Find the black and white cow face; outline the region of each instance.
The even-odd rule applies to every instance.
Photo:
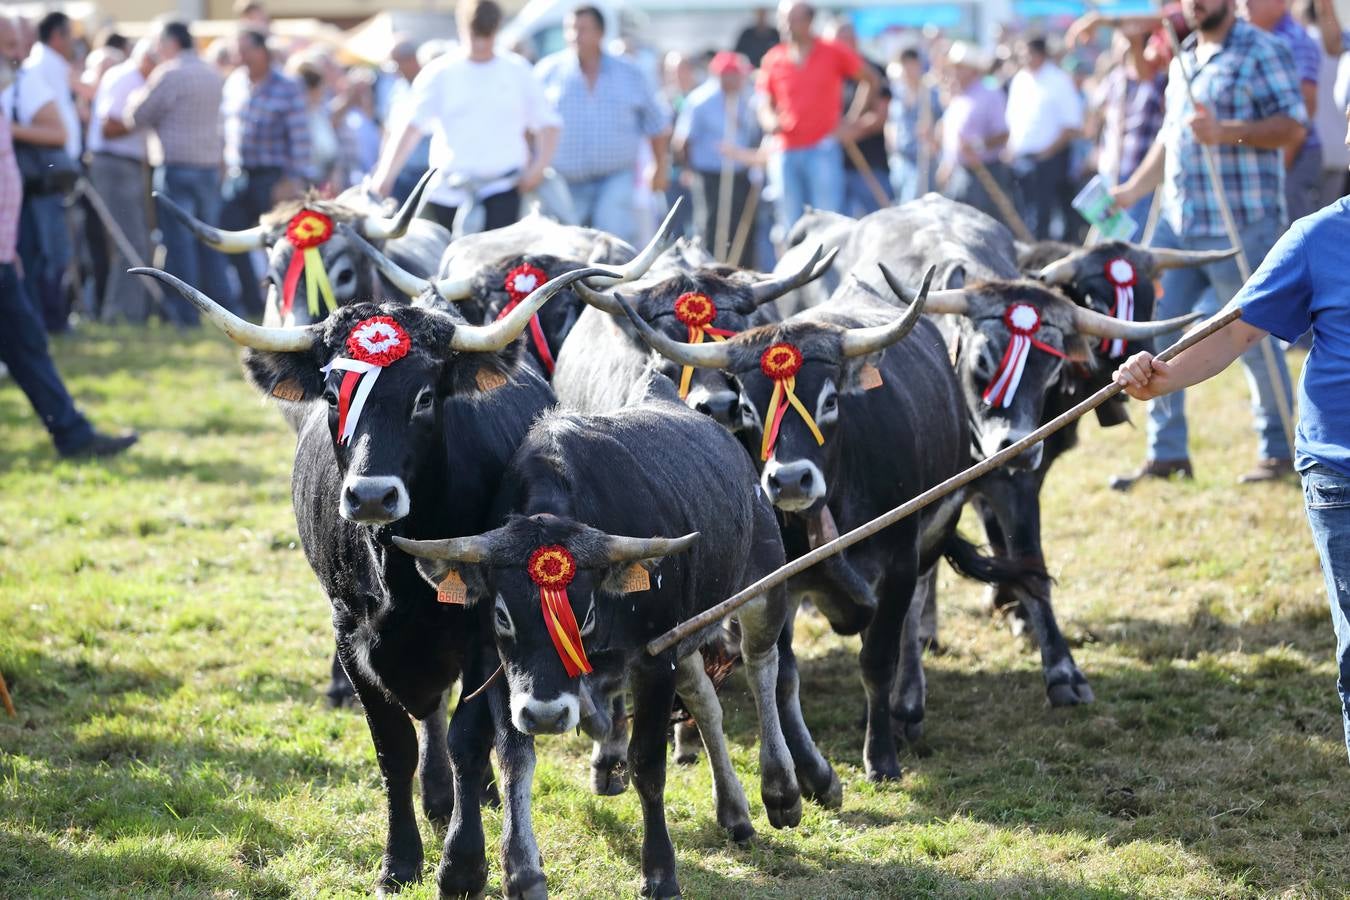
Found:
[[[582,678],[613,652],[633,643],[623,618],[631,615],[630,605],[620,601],[633,566],[649,567],[662,557],[688,549],[697,537],[645,539],[614,537],[570,519],[544,514],[527,517],[513,515],[505,526],[480,536],[442,541],[409,541],[395,537],[397,546],[419,557],[419,571],[442,592],[459,591],[465,604],[476,607],[493,633],[506,678],[512,724],[525,734],[560,734],[578,726],[581,714]]]
[[[328,202],[313,202],[307,206],[293,211],[289,208],[264,218],[269,228],[267,246],[268,263],[264,281],[267,287],[267,309],[276,311],[282,325],[306,325],[323,318],[330,312],[321,290],[314,290],[315,309],[311,309],[308,280],[319,273],[306,273],[299,266],[308,264],[303,245],[322,236],[321,227],[330,235],[312,248],[320,260],[336,306],[341,306],[376,295],[377,275],[375,269],[353,245],[350,239],[338,225],[358,223],[364,216]],[[304,232],[312,229],[316,237],[306,239]],[[291,234],[299,241],[300,247],[290,239]],[[289,215],[284,222],[279,218]]]

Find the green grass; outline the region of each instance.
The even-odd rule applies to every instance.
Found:
[[[930,658],[928,738],[899,783],[875,787],[862,778],[856,640],[835,638],[811,615],[799,632],[807,720],[846,784],[842,811],[808,807],[798,830],[774,832],[759,806],[753,705],[739,675],[726,687],[727,726],[759,835],[750,849],[732,847],[713,822],[707,766],[670,769],[667,810],[687,897],[1155,897],[1344,896],[1350,884],[1350,784],[1334,690],[1333,643],[1319,574],[1295,485],[1233,486],[1253,456],[1242,376],[1232,371],[1192,397],[1196,482],[1144,485],[1126,498],[1105,489],[1105,478],[1141,457],[1142,430],[1084,427],[1083,445],[1059,465],[1046,491],[1046,539],[1060,619],[1099,700],[1091,707],[1055,712],[1046,707],[1037,654],[985,614],[980,589],[943,575],[942,654]],[[385,816],[373,751],[359,713],[326,710],[321,699],[331,645],[327,606],[295,542],[288,478],[293,440],[278,416],[242,382],[234,352],[222,338],[93,329],[57,344],[57,358],[79,400],[100,424],[137,426],[144,439],[128,456],[105,463],[60,463],[15,385],[0,384],[0,657],[21,715],[0,720],[0,895],[20,897],[145,896],[360,896],[373,886]],[[543,740],[535,788],[536,826],[554,896],[594,898],[636,894],[641,827],[635,796],[591,797],[582,738]],[[500,812],[487,812],[490,842],[500,836]],[[440,851],[427,828],[428,876]],[[434,897],[430,876],[407,895]],[[489,892],[501,890],[494,854]]]

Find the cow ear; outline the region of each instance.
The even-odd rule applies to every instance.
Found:
[[[882,351],[858,357],[843,360],[840,382],[838,388],[839,394],[852,394],[874,389],[882,385],[880,367],[882,359],[886,351]]]
[[[436,589],[438,602],[450,605],[472,608],[488,592],[482,565],[418,558],[415,565],[419,574],[430,586]]]
[[[1092,341],[1087,337],[1077,332],[1065,335],[1065,348],[1066,358],[1069,362],[1088,366],[1090,368],[1096,368],[1097,357],[1093,350]]]
[[[318,342],[313,349],[291,352],[263,351],[246,348],[242,360],[247,380],[263,394],[287,401],[302,402],[319,398],[324,391],[323,361],[320,356],[325,347]]]
[[[605,594],[618,595],[635,594],[648,591],[657,585],[654,574],[660,563],[660,559],[652,559],[609,566],[604,569],[600,582],[600,591]]]
[[[507,385],[519,366],[520,342],[516,341],[501,352],[470,353],[458,354],[450,359],[444,368],[441,389],[446,396],[463,396],[488,393]]]

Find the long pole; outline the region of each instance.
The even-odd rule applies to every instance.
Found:
[[[112,215],[102,197],[87,179],[81,177],[76,183],[76,192],[80,194],[87,200],[122,255],[132,267],[145,267],[147,262],[136,250],[120,225]],[[147,279],[149,292],[163,313],[165,306],[165,300],[162,289],[158,283],[152,279]]]
[[[718,604],[684,622],[647,644],[649,654],[658,655],[682,640],[719,621],[746,603],[811,567],[932,504],[1000,466],[1080,418],[1123,390],[1123,386],[1112,382],[1072,408],[996,454],[957,474],[877,518],[809,552],[767,575]],[[1157,358],[1167,361],[1237,320],[1241,314],[1241,309],[1232,309],[1215,316],[1160,353]]]
[[[849,136],[840,136],[840,143],[852,163],[863,179],[879,208],[884,209],[891,206],[891,201],[878,180],[855,142]]]
[[[973,172],[1003,216],[1006,223],[1020,241],[1034,244],[1035,238],[1016,209],[1014,204],[982,161],[976,157],[971,160],[968,168]]]
[[[920,117],[919,122],[919,141],[917,163],[919,168],[916,195],[922,197],[929,191],[930,171],[932,164],[932,134],[934,116],[932,90],[927,76],[921,76],[919,88]]]
[[[711,250],[714,257],[723,262],[728,262],[732,198],[734,185],[735,163],[730,154],[723,154],[718,187],[718,208],[715,222],[714,245]],[[738,127],[739,96],[725,95],[724,100],[724,123],[723,140],[730,146],[737,146]]]
[[[752,181],[745,206],[742,211],[736,233],[729,252],[727,262],[733,265],[739,265],[739,261],[742,257],[755,223],[762,187],[762,181]],[[747,168],[747,178],[750,173]]]
[[[1236,262],[1244,283],[1251,278],[1252,269],[1225,194],[1213,145],[1201,144],[1202,155],[1216,203],[1232,244],[1237,250]],[[1284,391],[1284,383],[1279,374],[1272,338],[1266,337],[1260,343],[1263,359],[1275,396],[1276,404],[1286,438],[1288,448],[1291,454],[1295,443],[1294,426],[1292,412]],[[1170,20],[1165,18],[1164,22],[1174,55],[1184,79],[1189,100],[1193,108],[1199,109],[1193,90],[1193,76],[1186,63],[1177,34]]]

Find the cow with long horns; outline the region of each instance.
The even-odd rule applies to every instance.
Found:
[[[958,383],[935,325],[921,316],[932,277],[930,270],[918,295],[903,314],[857,278],[847,279],[829,302],[777,323],[748,330],[722,342],[693,344],[672,339],[629,307],[624,308],[637,331],[654,349],[677,365],[719,369],[731,374],[752,417],[761,490],[779,510],[787,555],[797,557],[841,529],[854,528],[962,470],[969,461],[969,437]],[[868,701],[864,762],[870,780],[894,779],[901,775],[888,700],[895,678],[901,629],[918,585],[931,580],[937,561],[944,556],[965,574],[982,581],[1020,580],[1022,568],[993,565],[955,533],[963,496],[957,496],[880,533],[793,579],[787,586],[794,599],[810,599],[840,634],[863,633],[859,664]]]
[[[360,246],[383,278],[418,303],[447,301],[459,305],[462,316],[473,322],[490,321],[516,306],[536,285],[559,274],[586,265],[603,265],[620,275],[593,280],[593,286],[603,290],[644,275],[672,239],[679,203],[674,205],[648,246],[638,253],[623,240],[596,229],[561,224],[534,212],[511,226],[461,237],[444,251],[436,278],[424,277],[408,271],[367,244]],[[584,308],[572,289],[564,290],[531,321],[527,342],[529,355],[545,376],[551,378],[560,349]]]
[[[669,381],[650,372],[642,378],[642,401],[612,413],[586,416],[560,409],[537,421],[505,475],[498,505],[506,524],[479,536],[438,541],[395,540],[396,545],[421,558],[420,569],[433,585],[456,584],[494,634],[509,694],[509,728],[533,735],[563,733],[578,725],[588,682],[628,683],[633,693],[632,737],[628,747],[629,770],[643,808],[642,895],[657,897],[679,896],[674,854],[664,817],[665,746],[672,701],[677,692],[697,719],[712,764],[717,821],[739,842],[753,835],[746,800],[731,765],[721,727],[722,711],[699,650],[718,625],[653,658],[643,650],[647,641],[781,565],[785,558],[773,509],[755,487],[753,466],[736,440],[716,423],[682,405]],[[816,747],[800,715],[796,671],[780,669],[780,646],[790,641],[788,597],[781,587],[737,610],[742,652],[759,716],[761,797],[773,827],[795,826],[801,818],[801,795],[839,794],[839,781]],[[507,896],[542,895],[537,848],[520,855],[508,848],[505,861]],[[530,785],[505,781],[505,796],[529,798]],[[530,772],[532,765],[501,760],[504,772]],[[717,490],[695,489],[716,478]],[[481,883],[453,885],[470,893]]]
[[[267,251],[265,323],[272,326],[300,325],[318,321],[337,308],[363,298],[400,296],[395,285],[382,278],[377,269],[356,252],[339,226],[348,225],[352,231],[381,246],[405,271],[426,275],[433,273],[450,239],[449,232],[437,223],[415,217],[433,171],[427,172],[397,212],[388,216],[375,200],[354,187],[330,201],[311,196],[299,201],[283,203],[251,228],[231,231],[204,224],[163,196],[157,197],[163,208],[183,222],[202,243],[226,254],[248,253],[260,249]]]
[[[1002,224],[973,208],[933,194],[862,218],[840,251],[839,264],[868,278],[877,261],[888,263],[902,281],[912,283],[929,265],[938,264],[938,283],[948,288],[930,298],[930,311],[947,314],[938,320],[960,383],[964,407],[970,423],[973,456],[980,460],[1013,444],[1043,423],[1060,399],[1060,385],[1073,368],[1096,364],[1094,345],[1101,341],[1141,341],[1176,329],[1192,318],[1162,322],[1126,321],[1069,301],[1057,288],[1021,276],[1013,236]],[[1006,560],[1043,568],[1039,492],[1043,479],[1043,445],[1037,445],[974,485],[974,498],[995,551]],[[1091,702],[1093,694],[1055,620],[1048,576],[998,587],[997,595],[1021,606],[1039,646],[1049,702],[1057,707]],[[921,733],[925,702],[923,680],[907,677],[900,681],[892,701],[897,720],[912,737]],[[918,671],[919,627],[906,628],[904,672]]]
[[[483,637],[477,632],[477,617],[426,585],[410,557],[387,546],[391,534],[417,539],[476,534],[492,526],[489,506],[509,462],[534,420],[554,401],[546,383],[520,363],[517,339],[542,304],[581,276],[613,276],[604,269],[581,269],[538,286],[513,312],[490,324],[473,326],[452,313],[400,304],[351,303],[318,324],[302,327],[262,327],[237,318],[197,290],[159,270],[137,269],[173,287],[245,350],[244,365],[248,378],[263,394],[307,401],[293,468],[293,503],[304,551],[332,606],[339,658],[361,699],[381,769],[388,810],[388,831],[378,883],[384,891],[419,879],[424,855],[413,807],[412,778],[420,773],[424,814],[439,827],[478,816],[478,796],[453,806],[450,776],[481,782],[482,774],[470,772],[491,740],[491,717],[484,697],[459,703],[451,722],[447,754],[446,692],[470,665],[469,686],[481,683]],[[471,829],[454,828],[446,844],[441,879],[463,878],[460,861],[483,870],[481,835],[474,849]],[[525,739],[512,728],[496,732],[505,781],[522,779],[509,765],[522,758],[514,745]],[[508,839],[532,846],[527,817]],[[519,798],[507,795],[507,813],[514,816]],[[421,749],[411,718],[422,722]]]

